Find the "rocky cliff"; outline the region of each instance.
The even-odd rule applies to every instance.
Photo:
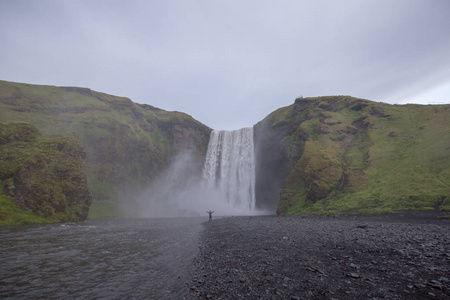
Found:
[[[0,81],[0,122],[20,121],[34,124],[45,137],[73,137],[81,142],[86,152],[86,162],[89,188],[92,194],[93,202],[89,213],[89,217],[117,216],[121,214],[121,207],[132,201],[135,194],[158,176],[177,154],[189,152],[194,161],[192,173],[201,171],[204,157],[211,129],[197,121],[190,116],[179,112],[169,112],[147,105],[134,103],[130,99],[108,95],[85,88],[42,86]]]
[[[86,154],[80,143],[74,139],[68,137],[51,139],[42,137],[36,127],[27,123],[0,123],[0,197],[2,205],[0,207],[0,224],[32,223],[37,222],[81,221],[86,219],[92,199],[87,186],[86,171],[84,160]]]
[[[406,209],[450,209],[450,122],[450,105],[427,106],[419,105],[392,105],[344,96],[334,97],[298,98],[293,105],[276,110],[255,126],[255,133],[257,157],[257,200],[260,207],[274,208],[276,203],[277,213],[288,215],[311,213],[316,214],[361,213],[378,213]]]

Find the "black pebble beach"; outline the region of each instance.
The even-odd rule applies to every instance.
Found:
[[[343,217],[338,218],[261,216],[253,217],[226,217],[203,223],[205,227],[200,239],[200,250],[196,259],[191,281],[187,283],[187,299],[450,299],[450,219],[437,219],[433,212],[406,212],[395,215]]]

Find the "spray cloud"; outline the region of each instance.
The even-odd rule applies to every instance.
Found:
[[[185,152],[176,156],[165,171],[151,184],[139,198],[137,206],[138,215],[142,217],[166,217],[189,216],[204,216],[208,210],[214,210],[216,215],[249,215],[262,214],[263,212],[255,210],[255,169],[253,139],[253,128],[244,128],[236,131],[212,131],[205,162],[202,170],[193,158],[192,152]]]

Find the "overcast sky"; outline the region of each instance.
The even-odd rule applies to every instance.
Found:
[[[391,103],[409,103],[450,102],[450,0],[368,0],[263,1],[165,0],[158,1],[34,0],[0,0],[0,80],[50,85],[87,87],[97,91],[131,98],[134,102],[147,103],[160,108],[185,112],[214,129],[236,129],[253,125],[277,108],[292,104],[297,96],[347,95]]]

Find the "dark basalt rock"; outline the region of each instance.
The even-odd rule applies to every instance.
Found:
[[[450,237],[450,220],[437,220],[435,213],[410,212],[398,215],[365,217],[323,218],[279,217],[273,216],[251,217],[230,217],[204,223],[205,230],[201,238],[200,252],[195,261],[196,267],[192,275],[192,282],[187,282],[187,299],[388,299],[449,299],[450,256],[447,248]],[[362,224],[368,224],[364,231],[357,227]]]

